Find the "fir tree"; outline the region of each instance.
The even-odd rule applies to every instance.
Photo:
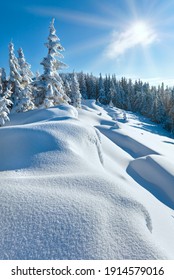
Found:
[[[127,99],[128,103],[127,106],[127,110],[132,111],[132,107],[134,95],[134,89],[133,84],[131,79],[130,78],[127,86]]]
[[[15,111],[18,112],[24,112],[29,110],[33,110],[35,107],[33,100],[33,91],[32,80],[33,74],[30,69],[31,68],[29,64],[26,62],[24,54],[22,49],[21,47],[18,51],[18,61],[20,69],[19,69],[21,77],[22,77],[22,83],[21,81],[22,88],[18,96],[18,101],[15,107]]]
[[[70,83],[71,93],[71,103],[74,107],[81,108],[81,95],[79,85],[77,78],[77,76],[75,72],[73,72],[71,79],[71,85]]]
[[[81,94],[83,99],[88,99],[87,88],[86,81],[86,77],[84,73],[82,71],[80,74],[79,72],[78,78],[80,90]]]
[[[45,44],[48,49],[48,53],[41,63],[42,66],[43,64],[44,69],[44,73],[40,76],[38,78],[34,83],[34,85],[36,89],[35,93],[36,97],[36,101],[38,106],[40,105],[44,107],[48,107],[63,103],[66,103],[70,101],[68,97],[65,93],[63,87],[63,82],[60,76],[57,71],[58,71],[62,69],[67,66],[56,58],[56,57],[61,58],[63,58],[63,54],[59,53],[65,49],[61,46],[60,41],[56,34],[56,31],[54,25],[54,19],[52,19],[50,26],[50,30],[47,43]]]
[[[35,107],[34,103],[32,99],[32,89],[30,85],[26,86],[24,86],[26,87],[22,89],[19,93],[18,98],[18,102],[16,104],[15,108],[15,112],[24,112],[35,109]],[[14,113],[14,108],[13,111]]]
[[[3,97],[0,98],[0,126],[3,126],[7,120],[8,121],[9,121],[9,117],[8,116],[10,112],[9,106],[10,107],[12,105],[12,101],[9,99],[11,95],[11,90],[9,89],[7,89],[4,94]]]
[[[86,79],[86,83],[88,95],[89,100],[90,99],[97,99],[97,84],[96,79],[97,81],[96,76],[95,78],[91,72],[90,76],[89,74],[87,74]]]
[[[22,84],[22,77],[20,74],[20,67],[18,63],[18,61],[14,53],[14,44],[11,42],[9,45],[9,62],[10,72],[8,84],[8,88],[11,88],[12,94],[11,93],[11,97],[13,104],[13,110],[15,113],[15,108],[17,105],[19,100],[19,96],[22,89],[23,89]]]
[[[111,78],[110,85],[109,92],[108,96],[110,97],[109,104],[111,106],[113,106],[114,97],[116,93],[116,88],[114,83],[112,79]]]
[[[0,71],[0,76],[1,88],[1,92],[4,93],[7,89],[8,81],[6,75],[5,69],[3,68],[1,68]]]
[[[107,100],[105,92],[105,89],[102,76],[100,72],[99,82],[98,91],[99,91],[99,95],[98,99],[100,103],[105,105],[107,104]]]
[[[67,77],[64,82],[64,90],[67,96],[71,99],[71,85],[70,87],[71,82],[70,77]]]
[[[27,85],[31,83],[32,82],[33,74],[31,70],[30,71],[31,66],[26,62],[24,54],[22,48],[19,48],[18,53],[18,63],[20,67],[20,74],[22,78],[23,83],[27,84]]]

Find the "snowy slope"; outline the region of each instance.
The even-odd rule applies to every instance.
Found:
[[[6,127],[0,128],[0,210],[1,214],[0,223],[0,259],[174,259],[174,244],[173,240],[174,228],[174,165],[173,161],[174,147],[174,140],[163,130],[158,126],[137,115],[131,113],[127,114],[128,122],[124,121],[122,111],[115,108],[98,106],[92,99],[84,102],[82,109],[76,109],[68,105],[63,105],[52,108],[11,115],[11,121]]]

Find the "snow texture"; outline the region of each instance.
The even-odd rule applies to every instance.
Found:
[[[4,127],[0,128],[0,170],[1,174],[0,187],[0,259],[174,259],[174,245],[173,241],[174,227],[174,166],[173,162],[174,140],[159,126],[139,117],[135,114],[127,113],[125,122],[122,111],[113,107],[97,105],[94,100],[88,100],[83,102],[81,109],[76,109],[69,105],[60,105],[52,108],[35,110],[11,115],[11,121]]]

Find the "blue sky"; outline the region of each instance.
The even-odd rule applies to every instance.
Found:
[[[91,72],[97,75],[101,72],[103,74],[115,73],[118,77],[123,76],[130,77],[136,79],[140,78],[149,80],[152,83],[160,83],[162,80],[169,84],[174,85],[174,65],[173,60],[174,38],[174,0],[82,0],[22,0],[0,2],[0,67],[5,67],[8,74],[8,44],[12,39],[16,50],[22,46],[27,61],[31,64],[33,72],[38,70],[42,72],[41,60],[47,54],[47,50],[44,44],[47,39],[51,18],[55,16],[55,27],[62,44],[65,49],[63,62],[69,65],[68,71],[78,71]]]

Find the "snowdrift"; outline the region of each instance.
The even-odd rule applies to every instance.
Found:
[[[174,209],[174,169],[170,167],[174,164],[172,162],[168,161],[164,158],[162,158],[158,156],[150,155],[152,156],[143,157],[132,161],[129,165],[127,169],[128,173],[138,182],[143,186],[148,189],[157,196],[159,200],[166,204],[170,207]]]
[[[139,130],[131,127],[131,119],[127,124],[122,121],[113,120],[112,114],[117,115],[119,111],[115,108],[101,107],[93,101],[86,101],[81,109],[77,110],[69,105],[59,106],[52,108],[11,115],[11,121],[7,126],[0,129],[0,172],[1,176],[0,185],[0,259],[174,259],[173,235],[174,231],[173,194],[173,167],[170,163],[170,170],[166,163],[168,159],[163,148],[155,150],[154,145],[151,147],[141,140]],[[167,137],[161,139],[159,135],[150,135],[153,141],[164,141],[171,153],[174,146],[166,143],[174,140]],[[162,189],[165,199],[161,200],[158,196]],[[150,185],[149,190],[143,183]]]

